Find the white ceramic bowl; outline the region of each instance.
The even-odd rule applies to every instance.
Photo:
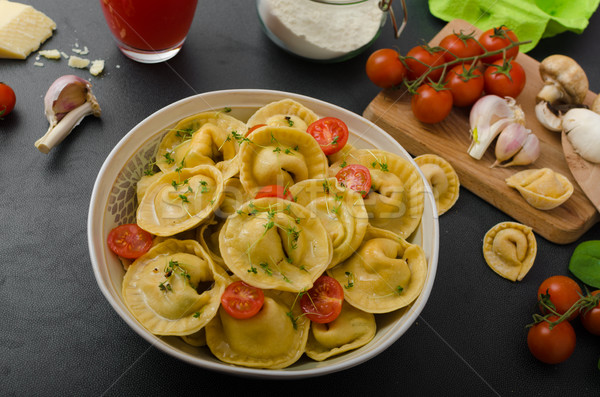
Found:
[[[121,287],[124,272],[121,262],[109,249],[106,243],[108,232],[117,225],[135,221],[135,183],[143,174],[144,166],[150,162],[165,131],[184,118],[200,112],[222,109],[227,107],[232,109],[230,115],[244,121],[258,108],[273,101],[290,98],[302,103],[320,116],[332,116],[345,120],[351,132],[349,143],[358,148],[379,148],[393,152],[412,161],[411,156],[390,136],[371,122],[349,111],[334,105],[308,97],[290,93],[264,90],[225,90],[206,93],[183,99],[156,112],[138,124],[117,144],[105,161],[97,177],[92,194],[88,218],[88,240],[92,264],[97,282],[103,294],[122,319],[137,333],[158,349],[193,365],[234,375],[263,378],[302,378],[322,375],[349,368],[364,362],[382,352],[397,340],[415,321],[426,304],[433,285],[437,266],[439,245],[438,220],[433,194],[424,178],[426,188],[424,212],[420,226],[411,238],[411,242],[421,245],[425,252],[428,262],[427,276],[423,290],[417,300],[407,308],[390,313],[376,315],[378,330],[373,340],[362,348],[319,362],[304,357],[288,368],[276,370],[254,369],[229,365],[216,359],[206,347],[196,348],[185,343],[178,337],[154,336],[140,324],[128,310],[122,298]]]

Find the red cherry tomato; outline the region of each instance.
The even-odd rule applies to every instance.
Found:
[[[548,364],[557,364],[563,362],[569,358],[575,349],[576,339],[575,331],[570,323],[566,321],[561,322],[555,325],[550,330],[550,323],[543,321],[532,326],[528,331],[527,340],[528,347],[530,351],[538,360]],[[555,321],[557,316],[549,316],[548,321]]]
[[[423,46],[415,46],[406,55],[405,62],[408,69],[407,72],[409,80],[414,80],[418,78],[428,71],[429,67],[441,66],[445,61],[443,53],[442,51],[434,52]],[[442,75],[443,69],[439,68],[440,69],[433,70],[427,75],[427,79],[437,82]]]
[[[562,315],[572,307],[574,303],[578,301],[581,296],[582,291],[579,285],[571,278],[561,275],[557,275],[548,278],[541,283],[537,293],[538,299],[547,299],[555,309],[557,313]],[[572,320],[579,314],[576,310],[569,318],[568,321]],[[546,312],[542,306],[542,312]]]
[[[310,135],[312,135],[319,144],[325,155],[334,154],[343,148],[347,142],[349,134],[348,128],[342,120],[334,117],[325,117],[314,122],[308,126],[307,131]]]
[[[369,57],[366,64],[366,73],[369,79],[376,85],[383,88],[389,88],[400,84],[406,76],[406,69],[404,65],[400,60],[398,52],[392,49],[383,48],[373,52]]]
[[[16,101],[16,95],[11,87],[4,83],[0,82],[0,118],[4,117],[11,113],[14,108]]]
[[[108,234],[107,241],[109,248],[116,254],[122,257],[130,259],[136,259],[148,251],[151,247],[153,242],[151,234],[141,228],[136,224],[123,224],[112,229]]]
[[[479,43],[489,52],[500,50],[507,47],[513,42],[518,42],[518,39],[515,33],[511,30],[504,26],[493,28],[483,32],[479,38]],[[491,63],[496,60],[506,58],[506,59],[515,58],[519,51],[519,46],[515,46],[505,51],[505,57],[502,51],[498,54],[485,57],[481,59],[483,63]]]
[[[302,310],[311,321],[318,323],[328,323],[333,321],[338,317],[341,312],[344,296],[343,288],[337,280],[326,275],[321,275],[315,282],[312,288],[305,293],[300,300],[300,306]]]
[[[237,319],[246,319],[252,317],[258,313],[264,304],[264,294],[262,289],[254,287],[242,281],[236,281],[227,286],[221,298],[221,305],[228,314]]]
[[[484,80],[483,75],[480,70],[469,65],[461,64],[453,67],[448,74],[445,81],[446,82],[446,86],[451,92],[454,106],[469,106],[476,102],[482,95],[484,88]]]
[[[447,117],[452,109],[453,103],[453,99],[451,91],[447,89],[442,89],[438,90],[428,83],[419,87],[411,100],[411,108],[413,113],[418,120],[424,123],[435,123],[440,122]]]
[[[596,306],[586,311],[582,311],[580,316],[581,322],[585,329],[591,333],[600,336],[600,301]],[[590,293],[595,296],[600,294],[600,290],[597,290]]]
[[[468,58],[483,54],[483,48],[474,37],[460,33],[453,33],[443,38],[439,45],[446,50],[443,54],[446,62],[450,62],[457,58]]]
[[[516,98],[522,91],[526,82],[526,75],[524,69],[519,63],[512,61],[496,60],[484,71],[484,89],[487,94],[491,94],[503,97],[509,97]]]
[[[248,129],[248,130],[245,135],[245,137],[249,136],[253,131],[261,127],[266,126],[266,124],[257,124]]]
[[[361,193],[363,198],[367,195],[371,187],[371,176],[368,168],[359,164],[351,164],[342,168],[335,176],[338,181],[344,186],[357,192]]]
[[[287,188],[280,185],[268,185],[260,188],[256,195],[255,194],[255,199],[266,197],[276,197],[291,201],[295,201],[292,195]]]

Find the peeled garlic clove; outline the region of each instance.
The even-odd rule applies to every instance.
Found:
[[[521,149],[512,159],[509,163],[502,165],[502,167],[506,167],[518,165],[527,165],[531,164],[536,161],[540,154],[540,145],[539,140],[534,133],[529,133],[526,138]]]
[[[516,155],[522,148],[527,137],[532,132],[524,127],[522,124],[516,123],[510,124],[499,134],[495,148],[496,162],[491,166],[493,167],[500,164],[500,163],[509,159]]]
[[[47,153],[55,146],[63,140],[72,130],[76,126],[80,123],[85,116],[92,114],[99,118],[101,114],[101,109],[96,99],[91,90],[91,85],[88,81],[73,75],[66,75],[59,78],[51,85],[46,94],[44,100],[46,117],[50,124],[49,128],[44,136],[35,142],[35,146],[43,153]]]

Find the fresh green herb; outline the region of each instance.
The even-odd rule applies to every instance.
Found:
[[[280,153],[282,149],[278,146],[274,149],[273,148],[273,152],[276,153]]]
[[[286,315],[291,319],[294,330],[297,330],[298,326],[297,325],[297,320],[294,316],[292,310],[291,310],[287,312],[286,311]]]
[[[339,136],[335,136],[334,139],[333,139],[331,144],[334,146],[338,144],[339,138]]]
[[[264,263],[260,263],[260,266],[267,275],[272,276],[273,273],[271,269],[270,269],[268,264],[263,262]]]
[[[251,262],[250,264],[250,269],[248,269],[248,273],[252,273],[257,274],[257,269]]]
[[[165,265],[164,274],[165,280],[159,284],[159,290],[167,292],[172,291],[172,287],[170,283],[171,277],[175,271],[177,272],[189,282],[191,278],[190,274],[180,265],[178,261],[170,260],[166,266]]]
[[[327,194],[331,193],[330,192],[330,188],[328,180],[324,180],[322,184],[324,192]]]
[[[226,113],[228,113],[232,111],[232,108],[230,107],[225,107],[223,111]]]
[[[184,194],[179,194],[178,196],[182,201],[184,203],[189,203],[189,201],[188,197]]]
[[[172,156],[172,153],[170,152],[166,152],[163,156],[165,159],[168,165],[174,164],[175,160]]]
[[[177,132],[175,134],[176,137],[180,138],[185,141],[191,139],[192,136],[194,132],[195,131],[191,128],[186,128],[188,129],[177,130]]]
[[[398,295],[402,294],[402,293],[404,289],[403,287],[399,285],[399,287],[398,285],[395,289],[395,291]]]
[[[292,127],[294,126],[294,122],[291,118],[290,116],[285,116],[285,118],[289,126]]]
[[[591,240],[580,243],[575,249],[572,255],[568,266],[570,271],[580,280],[584,283],[595,288],[600,288],[600,240]]]
[[[348,289],[353,287],[354,285],[354,277],[352,273],[347,271],[346,270],[345,274],[347,278],[347,284],[344,285],[344,288]]]
[[[199,318],[200,316],[200,312],[198,311],[197,313],[196,311],[193,315],[194,318]]]
[[[201,193],[205,193],[209,191],[208,183],[205,181],[200,181],[201,191]]]
[[[345,159],[341,164],[341,166],[340,164],[341,168],[343,168],[347,166],[347,163]]]

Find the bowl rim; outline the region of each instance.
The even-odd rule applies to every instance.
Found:
[[[434,282],[438,264],[439,248],[439,226],[436,206],[432,190],[423,174],[406,150],[382,129],[370,121],[355,113],[336,105],[312,97],[283,91],[263,89],[228,89],[207,92],[183,98],[154,112],[133,127],[115,146],[106,158],[96,178],[91,196],[87,222],[87,231],[89,251],[96,282],[105,298],[125,323],[152,346],[176,358],[193,365],[223,373],[245,377],[269,379],[297,379],[320,376],[348,369],[369,360],[385,350],[394,343],[413,325],[428,301]],[[145,129],[154,119],[164,116],[177,108],[190,107],[191,115],[201,112],[214,110],[210,104],[210,99],[230,95],[250,95],[260,97],[267,97],[271,101],[287,98],[333,109],[352,118],[357,118],[360,122],[392,139],[397,145],[396,149],[401,150],[414,165],[424,181],[426,198],[425,204],[432,213],[431,236],[431,255],[428,259],[428,269],[426,281],[418,298],[402,316],[407,316],[405,321],[389,330],[393,335],[362,354],[347,360],[332,364],[308,369],[267,369],[249,368],[194,358],[164,341],[163,337],[152,334],[137,322],[126,308],[118,303],[119,299],[108,286],[108,267],[103,259],[103,233],[97,233],[102,227],[110,187],[103,183],[108,173],[115,173],[112,165],[115,160],[124,157],[131,158],[131,153],[125,156],[121,151]],[[205,103],[207,109],[199,109],[189,105],[196,102]],[[164,128],[156,128],[156,135]],[[179,117],[171,122],[175,122],[184,117]]]

